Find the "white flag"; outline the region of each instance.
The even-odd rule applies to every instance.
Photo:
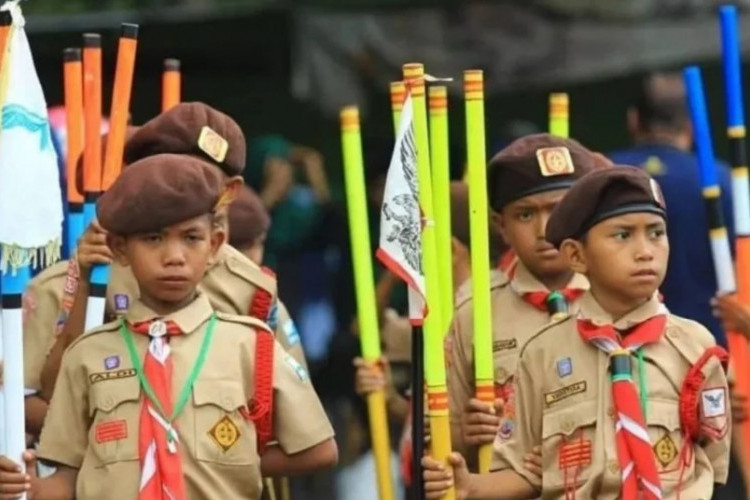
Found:
[[[17,2],[6,2],[2,8],[12,12],[13,22],[2,64],[3,68],[0,74],[0,100],[2,104],[0,136],[0,248],[2,255],[0,270],[13,269],[29,264],[49,265],[59,258],[63,216],[57,157],[52,140],[45,99],[35,68],[24,26],[25,22]]]
[[[407,95],[400,118],[396,141],[387,176],[381,213],[379,248],[376,254],[383,265],[407,283],[409,295],[409,316],[413,325],[420,325],[427,312],[425,298],[425,282],[422,264],[421,234],[422,230],[422,215],[419,203],[419,194],[417,172],[417,153],[413,122],[413,109],[411,96]]]

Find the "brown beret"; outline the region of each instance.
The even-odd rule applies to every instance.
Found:
[[[242,249],[252,246],[262,234],[268,231],[271,223],[270,217],[266,209],[258,195],[253,190],[243,185],[237,197],[230,205],[228,214],[229,228],[229,244],[235,248]]]
[[[97,203],[97,219],[105,230],[121,235],[129,235],[157,231],[169,226],[213,211],[224,189],[224,179],[218,170],[209,163],[190,156],[167,154],[159,154],[137,161],[125,169],[108,191],[101,196]]]
[[[563,240],[570,238],[576,239],[584,235],[590,228],[608,218],[635,212],[650,212],[666,218],[666,208],[661,190],[657,182],[641,169],[627,166],[618,166],[614,168],[597,170],[588,174],[575,183],[552,213],[546,227],[546,239],[556,247],[560,246]]]
[[[78,158],[76,165],[76,186],[79,193],[84,194],[84,180],[83,157],[82,153]],[[104,161],[109,133],[101,135],[101,151],[102,169]],[[127,142],[140,127],[128,125],[126,129],[125,141]],[[123,167],[127,166],[127,162],[123,161]]]
[[[124,157],[127,163],[131,163],[151,155],[165,153],[196,155],[213,163],[229,176],[241,175],[245,167],[246,157],[246,146],[244,134],[238,124],[229,116],[203,103],[182,103],[148,121],[126,144]]]
[[[459,181],[451,181],[450,186],[451,218],[451,230],[452,236],[466,246],[470,248],[470,233],[469,210],[469,197],[468,186],[465,182]]]
[[[573,139],[562,138],[546,134],[533,134],[516,140],[495,155],[490,161],[488,167],[488,196],[491,207],[498,212],[507,204],[524,197],[552,190],[568,188],[580,177],[599,167],[593,156],[592,152]]]

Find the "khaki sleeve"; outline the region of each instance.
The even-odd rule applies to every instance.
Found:
[[[476,463],[477,455],[477,448],[466,444],[463,438],[461,423],[465,408],[475,391],[473,365],[473,352],[471,307],[465,306],[458,310],[450,331],[444,340],[445,346],[446,373],[449,401],[451,439],[453,451],[461,453],[466,459],[471,471],[476,469],[472,466]]]
[[[90,420],[88,401],[88,381],[84,372],[83,365],[79,360],[79,344],[75,344],[64,354],[59,376],[42,431],[37,455],[40,459],[62,464],[76,468],[80,468],[88,445],[88,436]]]
[[[53,279],[40,282],[32,281],[24,293],[23,304],[23,345],[24,367],[24,384],[28,394],[39,391],[41,387],[40,375],[45,361],[56,335],[58,317],[60,313],[60,303],[58,298],[62,290],[57,291],[52,288],[57,285],[64,286],[61,281]]]
[[[269,318],[269,323],[275,322],[275,337],[287,353],[291,354],[306,370],[308,368],[300,336],[295,323],[282,301],[277,299],[276,302],[276,311],[271,313],[276,315],[276,318]]]
[[[511,468],[517,473],[525,478],[534,488],[541,489],[541,478],[525,469],[523,459],[524,455],[532,450],[534,446],[541,444],[543,409],[539,404],[538,392],[534,384],[534,377],[529,367],[534,365],[522,354],[514,380],[516,399],[515,429],[505,441],[498,435],[495,441],[491,466],[491,471]]]
[[[275,439],[287,454],[291,454],[301,452],[325,441],[334,435],[332,427],[317,395],[311,383],[306,369],[300,365],[293,356],[285,351],[280,344],[276,343],[274,355],[274,402],[273,413]]]
[[[701,434],[699,442],[704,449],[714,469],[714,482],[724,484],[727,479],[729,467],[731,440],[731,406],[727,376],[718,359],[712,358],[701,371],[707,376],[699,397],[699,414]]]

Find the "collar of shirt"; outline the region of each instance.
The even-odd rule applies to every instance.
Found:
[[[660,302],[656,293],[645,303],[630,312],[615,322],[610,314],[603,310],[601,306],[590,292],[586,292],[580,299],[579,317],[589,320],[595,325],[600,326],[608,324],[612,324],[616,330],[622,331],[627,330],[655,316],[669,313],[665,305]]]
[[[520,297],[527,293],[540,292],[550,292],[550,290],[533,275],[523,264],[519,259],[513,268],[508,270],[508,274],[510,279],[510,286]],[[583,290],[589,290],[589,285],[588,280],[582,275],[578,274],[574,274],[570,281],[564,288]]]
[[[157,314],[139,300],[132,305],[125,316],[126,321],[130,323],[137,323],[145,321],[150,321],[157,318],[176,323],[184,334],[188,334],[198,329],[200,325],[207,321],[214,312],[206,295],[200,292],[197,297],[189,304],[181,309],[164,317]]]

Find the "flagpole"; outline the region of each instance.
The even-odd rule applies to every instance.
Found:
[[[424,443],[425,439],[424,418],[425,387],[424,372],[424,337],[422,325],[412,324],[411,333],[411,396],[410,401],[411,423],[411,462],[410,466],[412,478],[411,497],[416,500],[421,500],[425,498],[422,477],[421,458],[424,454]],[[400,122],[406,95],[406,84],[402,81],[395,81],[390,84],[392,114],[394,127],[394,136],[398,137]]]
[[[746,135],[743,103],[740,50],[736,6],[721,6],[720,12],[723,68],[727,114],[727,132],[732,173],[732,187],[736,245],[736,276],[738,288],[738,298],[744,305],[750,305],[750,187],[746,148]],[[738,393],[746,394],[750,393],[750,371],[746,365],[748,357],[748,348],[746,339],[738,332],[727,332],[728,347],[736,374],[736,386]],[[740,428],[746,453],[750,452],[750,424],[744,422]],[[745,470],[746,480],[750,480],[750,470]],[[750,468],[750,461],[745,460],[746,469]]]
[[[708,214],[709,234],[715,272],[719,293],[734,293],[736,289],[735,277],[727,232],[725,225],[721,202],[721,190],[719,185],[710,133],[701,74],[698,66],[692,66],[684,69],[684,76],[693,127],[699,166],[702,192]]]
[[[419,201],[424,221],[422,232],[422,263],[425,279],[427,313],[423,324],[425,360],[425,377],[428,395],[428,404],[431,438],[431,453],[434,458],[447,464],[447,459],[451,451],[448,403],[443,345],[443,333],[440,329],[440,298],[435,235],[426,105],[425,96],[424,67],[418,63],[410,63],[403,66],[403,75],[411,95],[414,115],[413,123],[417,154],[417,172],[419,191]],[[444,500],[454,500],[456,491],[451,487],[444,496]],[[416,477],[415,481],[422,481],[422,477]],[[419,415],[414,415],[415,420],[419,420]]]
[[[569,138],[569,98],[567,93],[551,93],[549,96],[549,133],[552,135],[565,138]]]
[[[447,88],[443,86],[431,86],[428,91],[429,122],[430,126],[431,167],[435,214],[435,230],[437,246],[438,272],[440,283],[440,297],[442,325],[441,329],[444,335],[448,332],[453,316],[454,291],[452,257],[452,247],[450,181],[448,113],[448,101]]]
[[[64,71],[64,90],[66,121],[66,166],[68,211],[68,247],[70,255],[74,255],[77,242],[84,230],[83,215],[83,194],[79,192],[77,166],[83,147],[83,89],[82,60],[81,48],[68,48],[63,51]]]
[[[102,60],[101,35],[93,33],[83,34],[83,87],[84,131],[83,165],[84,173],[84,231],[95,218],[96,212],[96,202],[101,190],[101,171],[102,167],[101,150],[101,119],[102,97],[101,68]]]
[[[358,107],[345,107],[340,113],[347,207],[349,222],[352,262],[353,261],[360,342],[363,358],[372,363],[377,363],[381,356],[377,312],[375,302],[372,263],[366,199],[359,116]],[[385,400],[385,392],[382,388],[367,395],[367,403],[373,452],[375,459],[376,473],[380,500],[392,500],[393,494],[390,461],[390,445]]]
[[[162,79],[162,94],[161,111],[164,112],[179,104],[181,100],[181,86],[182,82],[181,71],[181,63],[179,59],[170,58],[164,60]]]
[[[128,119],[137,45],[138,25],[134,24],[123,23],[121,27],[111,105],[110,116],[110,127],[102,172],[101,187],[105,192],[114,182],[121,170],[125,139]],[[86,311],[85,326],[86,331],[101,325],[104,320],[106,301],[106,290],[109,279],[109,273],[110,269],[108,265],[96,265],[92,267],[90,279],[91,285]]]
[[[495,406],[491,316],[490,299],[488,207],[487,190],[484,109],[483,74],[482,70],[466,70],[464,74],[464,81],[468,170],[471,188],[469,194],[472,280],[472,294],[476,398],[491,406]],[[487,443],[479,447],[479,473],[489,472],[492,455],[492,443]]]

